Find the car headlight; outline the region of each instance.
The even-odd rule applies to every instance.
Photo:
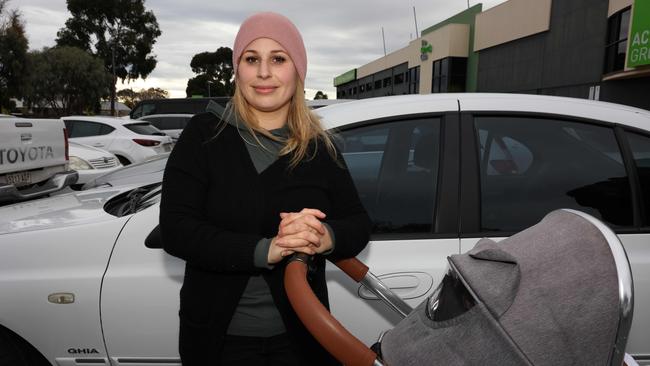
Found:
[[[94,169],[89,163],[82,159],[78,157],[74,156],[70,156],[69,159],[69,168],[73,170],[87,170]]]

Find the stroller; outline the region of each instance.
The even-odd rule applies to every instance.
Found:
[[[354,280],[360,282],[405,318],[389,331],[370,349],[348,332],[317,300],[306,281],[308,257],[295,256],[285,272],[285,287],[292,305],[305,326],[332,355],[347,366],[389,365],[393,366],[440,365],[527,365],[542,366],[575,365],[622,365],[633,312],[633,290],[630,266],[622,245],[614,233],[600,221],[579,211],[563,209],[551,212],[540,223],[498,243],[484,238],[469,252],[449,257],[447,273],[434,293],[413,310],[354,258],[335,263]]]

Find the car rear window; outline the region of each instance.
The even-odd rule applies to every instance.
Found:
[[[124,125],[126,128],[138,134],[145,135],[165,135],[163,132],[147,122],[143,123],[128,124]]]
[[[476,117],[475,124],[479,145],[481,197],[481,231],[515,232],[535,224],[549,212],[561,208],[572,208],[586,212],[599,218],[613,226],[632,226],[632,206],[629,182],[613,129],[608,127],[557,119],[518,117],[513,116],[493,117]]]
[[[187,116],[160,116],[158,117],[147,117],[146,120],[152,124],[152,125],[161,130],[165,130],[184,129],[188,122],[191,117]]]

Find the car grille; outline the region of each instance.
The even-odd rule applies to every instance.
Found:
[[[102,169],[116,167],[118,164],[118,160],[113,157],[109,157],[111,158],[106,157],[106,158],[93,159],[89,160],[90,164],[96,169]]]

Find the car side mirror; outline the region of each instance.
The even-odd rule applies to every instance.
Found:
[[[152,249],[161,249],[163,248],[162,243],[162,241],[159,224],[149,233],[144,242],[146,247]]]

